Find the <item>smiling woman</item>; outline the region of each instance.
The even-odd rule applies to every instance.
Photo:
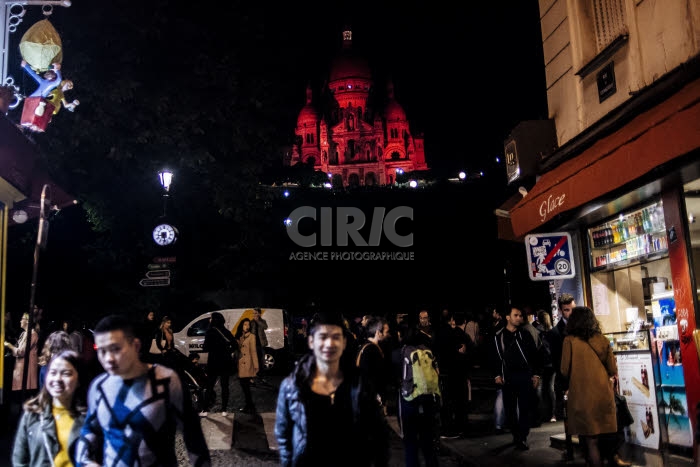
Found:
[[[72,466],[73,462],[69,454],[77,441],[85,418],[85,392],[80,378],[82,369],[79,355],[75,351],[68,350],[55,355],[48,365],[46,383],[42,388],[39,395],[27,401],[24,405],[24,411],[16,434],[12,456],[12,466],[56,465]]]

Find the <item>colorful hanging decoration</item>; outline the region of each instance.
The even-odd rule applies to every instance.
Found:
[[[54,63],[62,63],[62,44],[60,36],[54,27],[47,19],[38,22],[29,28],[22,37],[19,47],[22,58],[36,71],[40,73],[51,69]]]
[[[38,84],[37,88],[24,102],[21,120],[21,125],[37,132],[45,131],[54,115],[63,107],[72,112],[79,103],[78,99],[68,103],[65,97],[65,93],[73,88],[73,81],[63,79],[61,72],[61,63],[63,56],[60,36],[48,20],[42,20],[33,25],[24,35],[20,44],[20,50],[22,57],[22,67],[29,76]]]

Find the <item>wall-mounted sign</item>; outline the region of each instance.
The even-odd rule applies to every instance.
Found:
[[[572,243],[570,234],[565,232],[557,232],[559,233],[531,234],[526,236],[525,240],[528,262],[529,275],[531,280],[536,281],[541,281],[555,279],[565,279],[575,277],[575,269],[574,265]]]
[[[599,99],[601,103],[616,92],[616,81],[614,71],[614,62],[610,62],[601,69],[596,76]]]

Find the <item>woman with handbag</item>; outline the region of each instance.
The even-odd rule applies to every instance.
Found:
[[[567,335],[563,342],[561,365],[561,374],[569,380],[567,413],[569,432],[578,435],[586,452],[587,466],[598,467],[602,465],[601,452],[599,446],[600,435],[617,433],[616,409],[611,378],[617,374],[616,361],[609,342],[602,334],[599,322],[589,307],[579,306],[574,308],[567,324]]]
[[[205,340],[203,346],[203,351],[208,353],[208,360],[207,364],[208,376],[206,395],[208,402],[208,406],[210,409],[215,400],[214,387],[218,379],[221,387],[221,411],[223,416],[226,416],[229,398],[229,386],[230,376],[234,374],[237,369],[237,366],[233,358],[233,353],[237,351],[238,345],[232,334],[225,326],[225,320],[223,315],[218,312],[212,312],[210,319],[210,324],[205,336]]]

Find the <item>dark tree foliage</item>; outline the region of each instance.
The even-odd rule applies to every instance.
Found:
[[[64,109],[54,119],[46,133],[31,135],[40,147],[55,179],[79,200],[80,205],[53,216],[50,247],[42,257],[42,300],[64,313],[127,310],[143,315],[142,310],[190,305],[211,292],[244,290],[255,272],[266,267],[267,218],[263,202],[256,193],[261,172],[281,162],[281,147],[287,143],[289,124],[278,130],[285,119],[277,89],[280,78],[267,65],[265,30],[245,4],[231,5],[230,14],[218,15],[206,8],[162,0],[142,1],[114,0],[95,4],[79,2],[53,19],[63,38],[64,53],[63,74],[76,82],[69,98],[79,98],[81,103],[73,114]],[[164,167],[175,171],[175,178],[167,204],[168,219],[178,226],[181,236],[174,251],[178,256],[173,286],[166,290],[145,290],[137,285],[153,256],[162,255],[150,239],[150,233],[165,209],[156,171]],[[19,263],[31,262],[32,242],[26,247],[26,234],[12,237]],[[16,304],[26,300],[22,278],[13,297]]]

